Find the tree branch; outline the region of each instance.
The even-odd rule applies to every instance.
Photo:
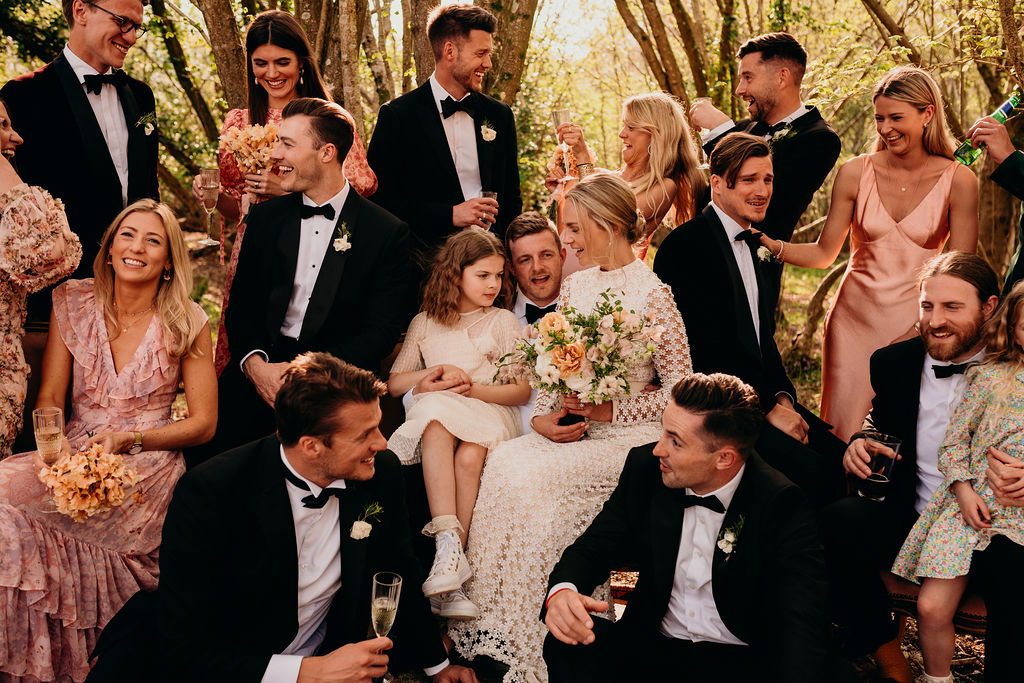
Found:
[[[164,0],[151,0],[150,4],[154,13],[160,20],[159,34],[161,34],[177,79],[199,120],[207,139],[211,141],[217,140],[219,133],[219,129],[212,113],[199,88],[193,80],[185,52],[177,36],[177,30],[171,16],[168,15]]]

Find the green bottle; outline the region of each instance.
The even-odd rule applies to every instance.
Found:
[[[1015,88],[1008,100],[1001,104],[990,116],[1003,125],[1021,102],[1022,98],[1022,92],[1020,88]],[[974,163],[983,151],[981,147],[974,148],[970,139],[967,139],[957,148],[954,154],[955,159],[965,165],[970,165]]]

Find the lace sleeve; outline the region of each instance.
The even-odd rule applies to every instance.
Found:
[[[233,154],[222,145],[218,149],[218,163],[220,171],[220,179],[224,194],[225,194],[240,202],[244,187],[245,179]],[[227,113],[221,131],[221,135],[233,128],[245,128],[249,122],[247,109],[232,109]]]
[[[398,355],[391,368],[391,373],[412,372],[425,368],[418,343],[425,338],[427,323],[427,314],[422,312],[413,317]]]
[[[359,135],[355,133],[352,146],[343,163],[343,172],[346,178],[359,195],[368,197],[376,192],[378,186],[376,174],[368,164],[365,151]]]
[[[947,483],[972,480],[975,476],[971,468],[971,446],[973,437],[977,431],[986,407],[992,403],[991,388],[999,379],[1002,369],[998,365],[994,368],[982,367],[967,377],[968,386],[949,423],[943,443],[938,452],[938,467],[944,476]]]
[[[30,292],[35,292],[66,277],[78,266],[82,253],[80,240],[69,228],[63,205],[43,189],[21,183],[0,195],[0,270],[8,276],[12,282]]]
[[[646,313],[664,330],[660,341],[657,345],[653,359],[661,388],[655,391],[635,394],[613,402],[614,415],[613,422],[621,424],[654,421],[659,420],[669,399],[673,385],[685,375],[692,373],[692,364],[684,324],[669,287],[660,283],[649,295]]]
[[[531,414],[531,418],[540,415],[546,415],[560,410],[562,406],[561,396],[542,390],[538,390],[536,400]],[[561,311],[568,305],[570,289],[570,284],[572,278],[571,276],[563,281],[561,285],[560,292],[557,302],[557,310]]]

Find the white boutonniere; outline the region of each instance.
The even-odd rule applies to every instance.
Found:
[[[756,252],[760,261],[765,262],[771,262],[775,260],[775,255],[764,245],[758,247],[757,252]]]
[[[781,140],[784,140],[796,134],[792,126],[791,122],[787,122],[783,127],[771,134],[768,140],[769,144],[773,145]]]
[[[480,129],[482,139],[487,142],[490,142],[496,139],[497,133],[494,129],[490,127],[489,122],[485,120]]]
[[[716,545],[726,556],[726,562],[734,551],[737,543],[745,520],[742,514],[738,519],[735,524],[728,528],[723,528],[720,532]]]
[[[137,127],[143,127],[144,133],[146,136],[150,136],[155,131],[156,117],[155,111],[152,111],[139,118],[135,125]]]
[[[343,220],[338,227],[332,244],[335,251],[345,252],[349,250],[352,245],[350,239],[351,233],[346,223]]]
[[[367,505],[362,514],[353,524],[350,531],[350,537],[356,540],[364,539],[370,535],[372,527],[368,520],[377,518],[383,511],[383,507],[376,501]]]

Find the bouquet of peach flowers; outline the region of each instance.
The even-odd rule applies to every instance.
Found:
[[[221,136],[220,146],[233,154],[243,174],[254,173],[273,168],[274,162],[270,155],[273,148],[278,142],[277,134],[279,129],[275,124],[269,123],[265,125],[250,125],[243,128],[231,128]]]
[[[516,342],[515,349],[499,359],[496,378],[506,382],[513,379],[527,381],[533,386],[552,393],[577,395],[581,401],[599,404],[631,393],[629,378],[630,369],[651,357],[662,334],[662,328],[632,311],[624,311],[620,300],[613,300],[606,290],[591,313],[583,314],[568,306],[561,312],[551,312],[525,329],[523,338]]]
[[[76,522],[83,522],[89,517],[123,504],[127,494],[126,490],[138,482],[137,470],[126,466],[121,454],[104,453],[103,446],[97,443],[82,451],[61,456],[54,464],[40,470],[38,477],[52,492],[57,511],[68,516]],[[132,497],[141,503],[141,494],[135,493]]]

